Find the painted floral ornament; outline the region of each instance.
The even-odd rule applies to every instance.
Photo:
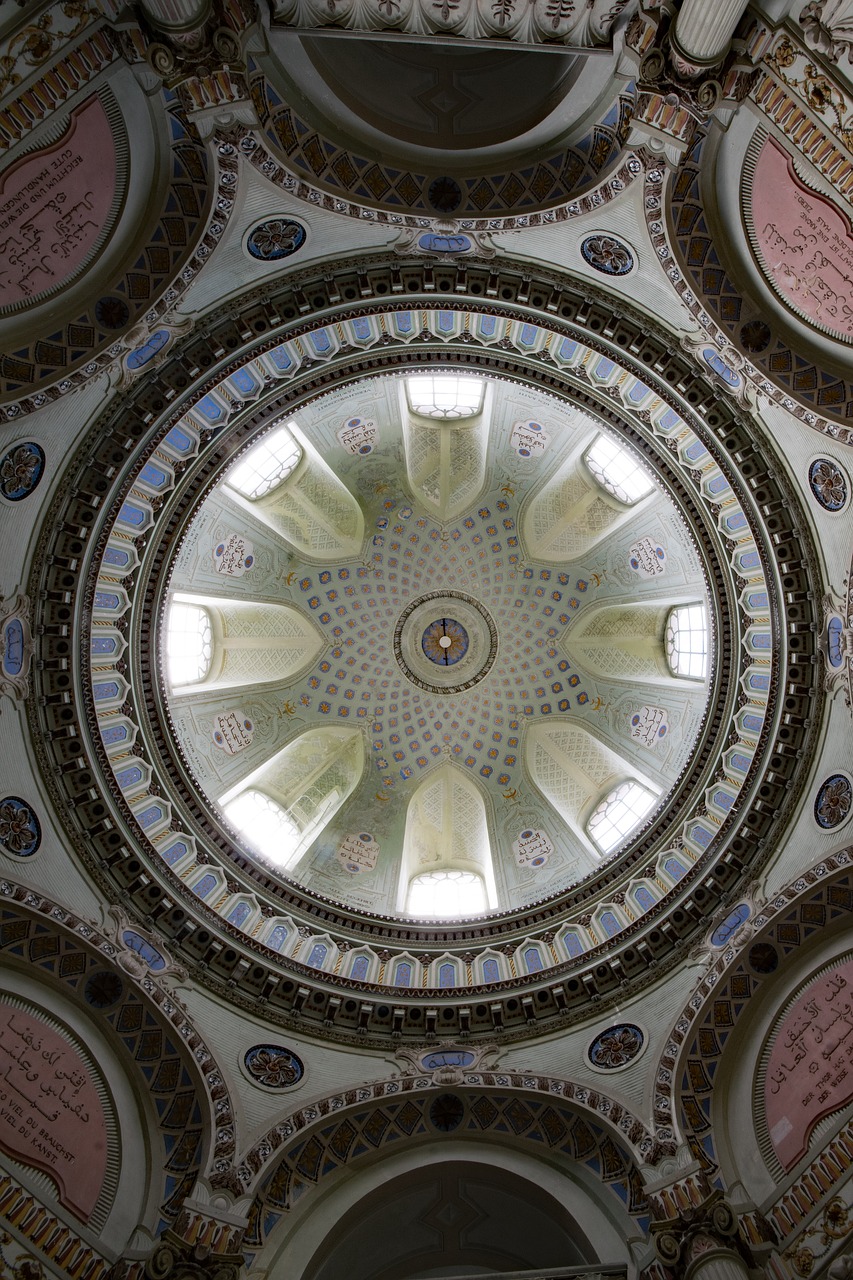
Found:
[[[643,1032],[634,1024],[625,1023],[615,1025],[602,1032],[593,1040],[588,1049],[588,1057],[591,1065],[603,1070],[614,1070],[625,1066],[638,1056],[645,1042]]]
[[[300,1082],[304,1074],[304,1065],[297,1055],[283,1046],[267,1044],[252,1046],[244,1055],[244,1065],[252,1080],[268,1089],[282,1089],[292,1087]]]

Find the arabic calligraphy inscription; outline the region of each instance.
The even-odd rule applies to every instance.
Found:
[[[767,1064],[764,1088],[765,1114],[772,1145],[783,1167],[790,1170],[807,1150],[809,1136],[820,1119],[844,1106],[853,1096],[853,956],[810,983],[789,1011],[778,1028]]]
[[[102,1104],[91,1074],[79,1053],[63,1036],[36,1016],[7,1002],[0,1002],[0,1147],[11,1156],[47,1173],[57,1184],[60,1202],[85,1223],[96,1206],[106,1170],[107,1154],[106,1125]]]

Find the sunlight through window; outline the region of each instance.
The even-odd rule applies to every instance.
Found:
[[[699,680],[705,679],[707,673],[708,651],[708,627],[706,611],[702,604],[677,607],[670,612],[665,630],[665,646],[667,659],[674,675]]]
[[[302,457],[302,450],[293,438],[287,427],[280,427],[265,438],[231,469],[226,478],[226,483],[250,499],[255,500],[265,496],[282,483],[295,469]]]
[[[203,679],[210,669],[213,654],[212,631],[209,615],[205,609],[198,606],[174,600],[170,607],[167,628],[167,666],[169,678],[173,686],[198,682]]]
[[[620,501],[627,505],[633,505],[654,488],[654,482],[632,451],[620,445],[608,436],[600,435],[587,453],[585,460],[589,469],[599,484]]]
[[[283,869],[287,867],[296,854],[300,841],[300,833],[296,824],[284,809],[264,793],[254,790],[248,790],[223,806],[225,814],[247,842],[270,862]]]
[[[460,419],[472,416],[480,411],[484,392],[484,384],[481,378],[471,377],[418,375],[407,378],[407,389],[412,412],[439,419]]]
[[[587,831],[603,853],[610,853],[623,844],[631,833],[644,819],[656,803],[656,797],[637,782],[631,781],[620,784],[599,803],[588,823]]]
[[[482,877],[474,873],[460,870],[440,870],[416,876],[411,880],[407,908],[410,914],[426,918],[446,918],[479,914],[487,910],[486,890]]]

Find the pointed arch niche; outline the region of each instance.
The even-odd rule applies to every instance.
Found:
[[[448,916],[473,914],[496,907],[497,902],[486,808],[478,786],[455,765],[446,762],[423,781],[410,799],[407,812],[398,895],[397,910],[414,914]],[[432,902],[442,900],[440,908],[420,908],[428,899]],[[443,909],[445,897],[448,909]]]
[[[362,735],[359,731],[331,726],[308,730],[289,743],[269,761],[219,798],[219,802],[229,820],[245,839],[265,860],[280,870],[293,870],[307,850],[357,787],[364,769],[364,751]]]
[[[166,613],[166,655],[165,672],[173,693],[180,695],[268,683],[290,683],[306,671],[315,661],[325,646],[324,638],[311,619],[288,604],[246,602],[176,591],[170,599]],[[194,671],[186,665],[194,645],[198,658]],[[173,652],[176,644],[182,649],[180,655]]]
[[[693,595],[688,598],[669,597],[645,602],[611,602],[592,607],[571,630],[570,643],[572,657],[590,675],[610,681],[678,686],[681,692],[693,690],[700,699],[705,693],[705,679],[676,675],[667,657],[666,634],[670,617],[686,606],[693,610],[700,609],[707,622],[708,606]]]
[[[488,436],[494,390],[491,383],[477,379],[483,388],[479,404],[462,405],[464,411],[452,416],[426,412],[429,406],[423,405],[424,412],[417,412],[405,387],[401,385],[399,392],[407,475],[413,491],[439,520],[452,520],[476,500],[485,482]],[[440,385],[444,382],[475,382],[472,378],[460,379],[437,375],[431,381]]]
[[[238,460],[224,478],[227,494],[233,502],[258,518],[305,556],[320,562],[335,561],[359,555],[364,537],[364,519],[360,506],[353,495],[300,432],[295,422],[289,421],[269,434]],[[267,440],[278,440],[282,463],[282,476],[270,487],[265,487],[264,476],[275,474]]]
[[[640,772],[634,765],[607,746],[587,727],[567,719],[532,725],[528,730],[525,741],[525,762],[531,778],[546,799],[568,826],[586,857],[583,873],[593,869],[600,861],[602,853],[588,831],[589,821],[602,801],[623,783],[634,783],[657,799],[661,787],[650,777]]]
[[[532,499],[522,519],[522,535],[530,557],[567,563],[586,554],[606,536],[610,536],[660,493],[638,461],[631,476],[633,455],[607,434],[599,434],[590,445],[588,435],[569,455],[556,473]]]

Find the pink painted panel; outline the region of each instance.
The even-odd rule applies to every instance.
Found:
[[[811,982],[796,1001],[778,1028],[767,1065],[764,1089],[765,1115],[773,1148],[785,1169],[791,1169],[806,1152],[810,1133],[821,1118],[845,1106],[853,1097],[853,958],[849,958]]]
[[[6,1002],[0,1002],[0,1148],[21,1162],[46,1172],[56,1183],[60,1202],[86,1223],[96,1205],[106,1171],[107,1155],[106,1124],[101,1100],[89,1070],[79,1053],[65,1038],[39,1018]]]
[[[0,306],[7,307],[58,288],[78,270],[104,230],[113,203],[116,187],[116,152],[112,130],[99,97],[93,96],[73,112],[68,129],[56,143],[24,156],[0,178]]]
[[[755,166],[751,192],[752,239],[761,266],[778,293],[797,313],[832,335],[853,341],[853,236],[849,219],[833,202],[807,187],[798,177],[788,154],[774,139],[766,139]]]

